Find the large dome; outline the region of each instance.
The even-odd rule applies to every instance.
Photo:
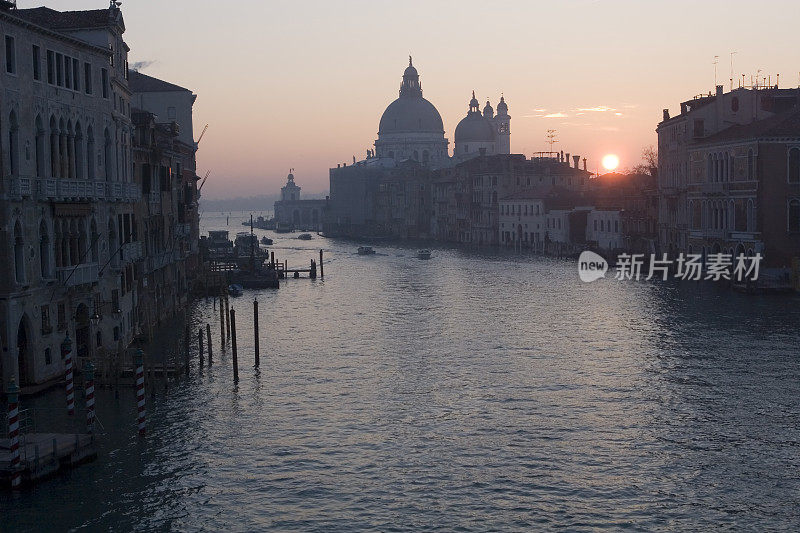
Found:
[[[455,142],[459,144],[466,142],[494,142],[494,130],[488,119],[484,117],[479,113],[470,113],[460,121],[455,130],[454,137]]]
[[[379,135],[395,133],[432,133],[443,134],[444,130],[442,118],[434,105],[420,96],[401,96],[388,106],[381,117],[379,127]]]

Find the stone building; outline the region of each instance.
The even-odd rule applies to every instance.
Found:
[[[274,215],[276,223],[284,227],[305,230],[320,231],[328,202],[323,199],[300,199],[301,188],[294,181],[294,176],[291,171],[287,177],[287,183],[281,189],[281,200],[274,202]]]
[[[132,265],[141,255],[135,206],[142,194],[132,179],[130,96],[127,80],[127,46],[122,38],[125,28],[121,12],[113,3],[108,9],[60,12],[48,8],[22,9],[0,9],[0,30],[4,44],[0,106],[0,133],[2,152],[0,191],[0,249],[4,255],[0,280],[0,359],[3,387],[13,378],[22,386],[43,382],[63,374],[64,366],[60,346],[69,335],[78,359],[94,356],[119,343],[129,342],[135,333],[136,288],[132,282]]]
[[[182,142],[171,125],[160,124],[154,116],[133,111],[123,16],[113,1],[107,9],[59,12],[48,8],[12,9],[9,3],[0,3],[0,33],[3,46],[0,82],[0,254],[0,378],[2,388],[13,379],[22,386],[36,385],[64,376],[63,346],[68,336],[79,368],[89,357],[101,364],[128,346],[142,330],[140,315],[154,285],[185,299],[186,273],[171,279],[150,276],[157,269],[196,251],[196,238],[185,227],[197,228],[195,144]],[[153,181],[167,178],[164,192],[153,198]],[[171,255],[159,255],[154,243],[174,246]],[[153,208],[161,209],[162,221],[154,228]]]
[[[728,233],[733,230],[724,212],[731,209],[730,199],[734,200],[733,211],[740,204],[745,207],[739,218],[740,228],[747,215],[747,199],[753,200],[757,179],[750,178],[746,168],[762,164],[758,149],[770,149],[773,140],[751,138],[736,150],[728,150],[724,144],[712,147],[716,135],[722,135],[730,143],[729,135],[736,134],[740,127],[758,123],[794,109],[798,103],[798,90],[756,85],[752,87],[739,87],[725,94],[722,86],[717,86],[716,91],[681,103],[679,115],[671,116],[668,109],[663,110],[663,120],[657,125],[658,143],[659,248],[671,254],[694,252],[699,253],[705,248],[736,249],[739,245],[746,250],[758,251],[763,245],[760,227],[752,212],[750,225],[744,224],[746,231],[735,231],[735,237]],[[785,211],[787,198],[768,207]],[[762,176],[762,179],[777,180],[778,176]],[[730,243],[715,242],[715,239],[731,240]]]

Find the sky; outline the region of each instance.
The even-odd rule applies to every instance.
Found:
[[[706,0],[702,2],[678,0],[517,0],[513,1],[433,0],[309,0],[297,1],[125,0],[122,5],[130,63],[144,62],[141,72],[187,87],[198,95],[194,109],[195,139],[208,123],[197,157],[199,175],[211,171],[202,196],[217,199],[279,192],[291,167],[303,191],[320,193],[328,189],[328,168],[363,157],[376,139],[380,115],[397,94],[409,54],[413,55],[425,97],[436,106],[442,116],[452,152],[454,127],[466,114],[472,89],[483,105],[488,97],[495,108],[502,92],[511,114],[511,152],[528,154],[550,149],[545,136],[548,129],[557,130],[555,149],[588,158],[588,170],[596,171],[604,154],[618,154],[622,168],[637,165],[644,147],[657,144],[655,129],[665,107],[676,115],[680,102],[714,89],[714,60],[718,56],[717,81],[729,90],[732,51],[734,78],[779,75],[782,88],[800,85],[800,31],[800,3],[795,0]],[[19,7],[46,6],[61,10],[106,8],[104,0],[40,1],[18,0]]]

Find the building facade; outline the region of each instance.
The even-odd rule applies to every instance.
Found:
[[[121,11],[114,2],[107,9],[59,12],[48,8],[22,9],[0,8],[0,32],[4,49],[0,88],[0,252],[3,256],[0,266],[0,384],[4,389],[12,379],[24,387],[63,377],[66,339],[71,343],[73,359],[79,367],[89,358],[101,362],[125,348],[141,332],[140,313],[149,229],[137,158],[137,142],[127,61],[128,48],[123,39],[125,27]]]
[[[291,171],[287,177],[287,183],[281,189],[281,200],[274,202],[274,216],[276,223],[286,227],[305,230],[321,231],[327,203],[325,199],[300,199],[301,188],[294,182],[294,176]]]

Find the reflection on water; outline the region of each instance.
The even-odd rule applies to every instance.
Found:
[[[43,526],[121,530],[157,528],[255,530],[417,529],[516,530],[558,526],[573,530],[606,525],[644,530],[772,527],[797,528],[800,407],[799,298],[740,295],[714,285],[578,280],[575,264],[536,257],[434,248],[432,261],[417,261],[414,248],[373,243],[377,256],[356,256],[357,243],[322,239],[299,241],[290,235],[275,236],[275,257],[303,266],[322,248],[326,250],[325,280],[287,280],[278,291],[248,292],[232,301],[237,313],[240,382],[233,384],[230,352],[220,352],[218,318],[210,300],[198,300],[192,319],[213,324],[215,364],[165,386],[162,380],[150,385],[148,437],[136,438],[133,390],[123,390],[118,402],[108,390],[98,393],[98,417],[106,428],[99,460],[17,496],[0,495],[3,529],[24,530]],[[252,369],[252,297],[260,300],[261,370]],[[61,405],[60,390],[36,400],[37,405]],[[225,228],[225,217],[205,217],[206,229]],[[240,217],[232,216],[230,231],[240,230]]]

